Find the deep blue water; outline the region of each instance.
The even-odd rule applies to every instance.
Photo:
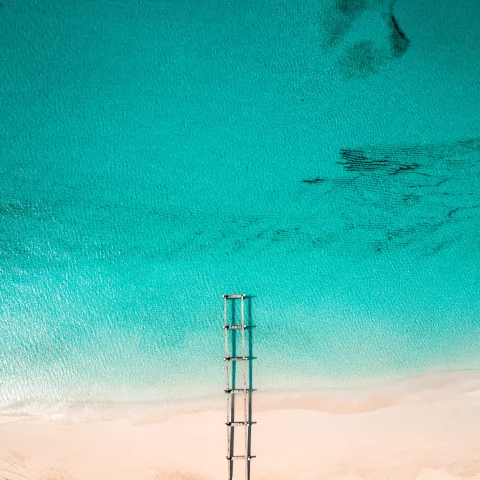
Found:
[[[366,1],[165,1],[132,0],[62,1],[4,0],[0,12],[0,406],[7,411],[55,410],[79,401],[161,400],[222,392],[222,293],[249,293],[254,326],[255,385],[258,389],[315,387],[378,382],[426,371],[480,368],[480,268],[480,65],[478,58],[480,4],[475,1],[396,2]]]

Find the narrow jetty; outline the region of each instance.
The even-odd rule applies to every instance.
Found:
[[[226,384],[225,393],[227,398],[226,413],[227,441],[228,480],[233,480],[234,472],[234,461],[245,460],[245,480],[250,480],[250,462],[252,458],[250,450],[251,440],[251,394],[249,368],[248,362],[252,360],[247,351],[246,330],[249,326],[245,323],[245,294],[227,294],[222,296],[224,301],[224,322],[223,327],[225,339],[225,360]],[[235,436],[235,427],[241,427],[244,431],[244,444],[242,449],[241,441]],[[240,352],[238,352],[238,336],[240,332]],[[242,365],[240,370],[236,367],[239,361]],[[236,454],[238,449],[242,450],[241,454]],[[240,305],[240,313],[237,312]],[[239,400],[243,401],[240,405]]]

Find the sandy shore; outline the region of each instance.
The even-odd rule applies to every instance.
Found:
[[[360,390],[339,390],[327,392],[256,393],[254,397],[252,448],[252,480],[379,479],[412,479],[423,480],[480,479],[480,372],[453,372],[447,374],[426,376],[385,386]],[[224,480],[226,476],[224,412],[219,403],[211,402],[201,411],[178,413],[146,414],[103,422],[53,422],[2,416],[0,423],[0,480],[34,479],[49,480]]]

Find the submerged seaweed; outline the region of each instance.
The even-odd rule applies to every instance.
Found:
[[[382,251],[389,248],[422,245],[426,252],[434,252],[459,239],[473,234],[480,219],[477,213],[480,205],[480,192],[478,182],[480,174],[480,138],[444,144],[382,147],[344,148],[340,150],[338,164],[342,165],[346,173],[355,175],[350,186],[344,182],[342,188],[343,192],[335,192],[340,196],[354,195],[359,206],[356,214],[350,213],[351,218],[362,219],[362,228],[375,234],[371,244],[375,251]]]

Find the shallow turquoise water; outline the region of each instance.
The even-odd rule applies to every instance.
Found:
[[[223,387],[222,293],[241,292],[251,295],[255,387],[259,389],[314,387],[378,382],[426,371],[480,367],[479,271],[480,223],[480,66],[477,60],[479,6],[474,2],[418,2],[398,0],[393,12],[398,26],[411,43],[403,45],[386,6],[372,0],[372,8],[335,9],[326,1],[285,2],[175,1],[6,1],[0,9],[0,386],[0,408],[9,411],[55,410],[79,401],[147,401],[217,394]]]

